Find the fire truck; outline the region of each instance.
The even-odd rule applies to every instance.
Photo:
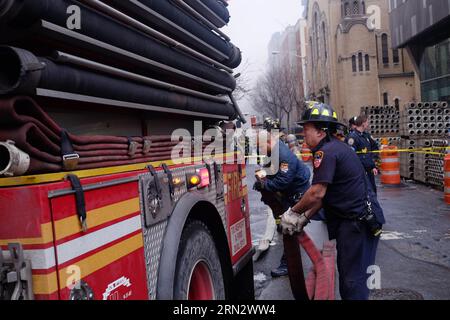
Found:
[[[101,0],[4,0],[0,5],[0,300],[35,300],[250,299],[254,299],[252,250],[245,167],[236,148],[222,149],[209,157],[202,156],[207,143],[200,141],[200,152],[188,152],[187,157],[173,156],[174,146],[195,145],[211,128],[217,131],[234,126],[235,120],[243,117],[232,94],[235,87],[233,69],[240,64],[240,52],[220,29],[229,19],[226,1],[217,0],[131,1]],[[193,139],[178,141],[171,138],[173,132],[180,129]],[[200,121],[203,129],[197,133],[194,124]]]

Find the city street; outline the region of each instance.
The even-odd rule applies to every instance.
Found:
[[[400,187],[382,187],[378,181],[379,200],[383,208],[387,220],[377,254],[377,263],[381,271],[381,290],[374,292],[371,299],[450,299],[450,210],[443,200],[443,193],[423,185],[412,182],[406,182]],[[276,232],[270,247],[254,265],[254,271],[256,298],[260,300],[272,299],[279,300],[289,300],[293,299],[287,277],[272,279],[269,271],[277,266],[282,252],[282,244],[281,235]],[[249,166],[247,170],[248,174],[249,196],[251,215],[253,242],[256,246],[264,233],[267,214],[257,192],[252,189],[254,167]],[[303,254],[305,272],[309,270],[310,263]],[[311,237],[317,236],[317,229],[310,231]],[[336,289],[338,284],[336,280]]]

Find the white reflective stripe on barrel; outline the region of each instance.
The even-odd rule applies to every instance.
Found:
[[[381,162],[384,163],[392,163],[399,162],[399,159],[397,158],[393,159],[395,158],[390,158],[392,159],[382,159]]]
[[[386,175],[400,175],[400,172],[398,171],[385,171],[381,174]]]

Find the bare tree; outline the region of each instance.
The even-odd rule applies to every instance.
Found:
[[[304,106],[304,102],[303,91],[301,90],[302,82],[301,75],[298,73],[291,70],[285,66],[271,68],[260,78],[254,91],[253,98],[253,108],[258,111],[262,111],[269,116],[278,118],[282,121],[286,119],[288,132],[290,129],[290,125],[292,112],[295,110],[301,111]]]
[[[250,64],[248,60],[247,60],[241,65],[239,75],[236,80],[236,88],[233,93],[234,97],[238,102],[252,92],[251,91],[249,81],[247,76],[249,72]]]

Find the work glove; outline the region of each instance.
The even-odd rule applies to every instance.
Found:
[[[257,191],[261,191],[264,190],[265,184],[264,185],[264,181],[261,180],[257,180],[254,185],[253,188],[253,189]]]
[[[305,215],[304,213],[300,215],[300,214],[294,212],[290,209],[284,213],[281,217],[281,225],[282,233],[286,235],[287,234],[292,236],[296,233],[300,233],[304,230],[303,229],[310,221]]]

